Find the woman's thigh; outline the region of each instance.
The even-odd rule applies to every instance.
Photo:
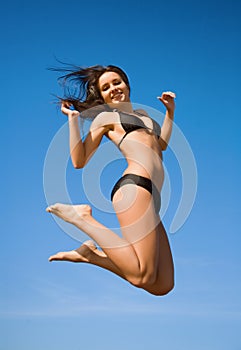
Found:
[[[133,246],[139,259],[142,271],[151,274],[156,277],[154,281],[146,285],[145,289],[154,294],[159,295],[165,294],[173,288],[174,282],[174,269],[172,255],[166,231],[159,217],[155,212],[154,204],[150,193],[143,188],[133,185],[125,185],[116,192],[113,203],[115,209],[119,220],[123,235],[128,242]],[[153,270],[157,273],[153,275]]]
[[[160,222],[160,218],[155,211],[152,195],[144,188],[131,184],[123,186],[115,193],[113,200],[113,205],[117,215],[120,225],[123,237],[125,238],[127,242],[133,246],[141,263],[156,266],[159,253],[158,240],[159,235],[158,232],[158,225]]]

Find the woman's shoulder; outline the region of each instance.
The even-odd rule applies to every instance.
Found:
[[[150,116],[146,110],[142,109],[138,109],[134,110],[134,112],[147,117],[151,117]]]
[[[112,125],[119,122],[119,116],[117,112],[113,111],[104,111],[100,113],[94,118],[94,119],[91,125],[91,128],[95,128],[102,127],[109,125]]]

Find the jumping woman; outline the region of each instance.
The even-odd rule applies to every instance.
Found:
[[[50,257],[49,261],[59,260],[75,262],[83,262],[99,266],[116,274],[129,282],[136,287],[141,288],[154,295],[165,295],[173,289],[174,283],[174,270],[172,256],[166,232],[159,215],[160,207],[160,193],[164,178],[164,172],[162,162],[162,153],[167,147],[171,134],[175,105],[173,92],[164,92],[159,99],[166,108],[166,112],[162,127],[143,110],[134,110],[130,98],[130,87],[127,75],[119,68],[115,66],[95,66],[87,68],[75,67],[62,77],[67,85],[74,81],[78,88],[78,96],[66,95],[61,100],[61,110],[68,118],[69,127],[70,151],[73,166],[78,169],[85,166],[99,146],[104,135],[111,140],[121,151],[127,162],[127,166],[122,176],[115,185],[111,194],[111,199],[120,225],[122,236],[118,235],[93,218],[90,206],[85,204],[79,205],[53,204],[45,210],[72,224],[87,234],[92,239],[83,243],[78,249],[66,252],[60,252]],[[78,118],[97,108],[103,108],[93,118],[89,132],[84,141],[82,141]]]

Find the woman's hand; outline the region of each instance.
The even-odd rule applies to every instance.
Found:
[[[68,116],[69,117],[77,117],[81,114],[76,110],[73,110],[69,108],[73,105],[71,103],[64,101],[63,101],[61,105],[61,109],[62,113]]]
[[[163,104],[166,108],[169,113],[174,113],[175,107],[175,102],[174,100],[176,96],[174,92],[169,91],[167,92],[163,92],[161,96],[162,97],[157,97]]]

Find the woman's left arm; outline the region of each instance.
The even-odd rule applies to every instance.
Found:
[[[165,150],[167,147],[171,136],[173,123],[175,106],[175,102],[174,100],[176,96],[173,92],[163,92],[161,97],[157,97],[163,104],[166,108],[166,112],[164,120],[161,129],[161,133],[160,142],[162,150]]]

